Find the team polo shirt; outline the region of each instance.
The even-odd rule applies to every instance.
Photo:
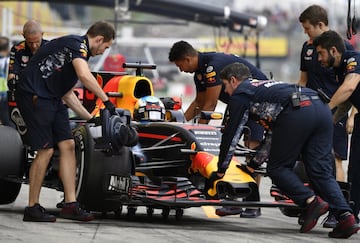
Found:
[[[27,46],[25,41],[21,41],[13,46],[11,49],[10,54],[9,69],[9,73],[16,74],[14,75],[19,75],[24,68],[26,68],[26,67],[33,55],[29,47]],[[42,38],[40,47],[41,46],[45,45],[48,41],[48,40],[43,39]]]
[[[334,72],[332,68],[328,68],[321,65],[321,62],[318,61],[318,55],[314,46],[311,39],[303,44],[301,55],[300,70],[307,73],[308,78],[306,86],[312,89],[316,90],[320,88],[330,97],[334,94],[339,86],[339,82],[336,80]],[[353,50],[352,46],[349,42],[345,41],[344,42],[347,50]]]
[[[242,63],[248,67],[254,79],[263,80],[267,79],[266,75],[264,74],[257,68],[252,64],[246,60],[240,57],[235,55],[215,52],[199,52],[198,59],[198,69],[195,73],[194,80],[197,92],[202,92],[206,91],[207,87],[211,87],[215,86],[222,85],[222,89],[220,95],[218,99],[227,104],[229,100],[229,96],[224,90],[225,88],[223,83],[219,77],[219,74],[222,69],[229,64],[237,62]]]
[[[345,51],[342,56],[342,59],[339,67],[334,68],[335,73],[338,80],[341,85],[344,82],[346,75],[353,73],[360,74],[360,53],[355,51]],[[350,97],[350,100],[355,107],[359,110],[360,110],[360,85],[358,85],[355,90]]]
[[[40,48],[30,61],[28,65],[24,70],[20,78],[20,89],[29,93],[35,94],[44,98],[61,98],[70,90],[74,87],[78,80],[78,78],[72,63],[73,59],[80,58],[87,61],[91,57],[88,40],[86,36],[69,35],[55,39],[49,42],[44,46]]]

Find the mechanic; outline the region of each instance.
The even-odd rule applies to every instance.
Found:
[[[24,135],[27,130],[26,125],[18,108],[17,107],[15,93],[19,75],[39,48],[49,41],[43,38],[44,33],[41,26],[39,22],[33,19],[31,19],[24,24],[22,34],[25,39],[13,45],[10,52],[10,61],[8,75],[9,100],[10,118],[15,127],[18,131],[24,141]],[[64,201],[63,200],[57,204],[58,209],[60,206],[61,208]]]
[[[341,85],[340,86],[332,97],[329,106],[332,109],[338,106],[338,110],[334,113],[334,122],[349,112],[347,109],[340,109],[342,105],[349,100],[356,109],[352,112],[352,116],[360,109],[360,91],[359,87],[360,77],[360,53],[355,51],[345,50],[345,48],[341,37],[337,32],[329,30],[314,39],[314,44],[318,53],[318,59],[325,67],[333,67],[338,81]],[[354,123],[351,139],[348,169],[348,181],[351,185],[350,194],[350,200],[354,202],[352,206],[357,221],[359,224],[360,198],[360,152],[359,148],[360,144],[360,119],[359,114],[355,114]]]
[[[19,42],[12,46],[10,53],[9,75],[8,79],[11,79],[20,74],[22,70],[26,67],[28,63],[31,58],[41,46],[48,42],[47,40],[43,39],[43,33],[40,23],[35,20],[28,20],[23,27],[23,33],[24,40]]]
[[[100,55],[111,46],[115,36],[114,26],[102,20],[93,24],[84,36],[73,35],[65,36],[49,41],[46,45],[40,47],[20,75],[15,95],[20,111],[24,118],[28,130],[25,136],[26,145],[37,151],[36,156],[31,165],[29,173],[29,203],[24,212],[24,221],[48,222],[56,222],[56,217],[48,213],[39,203],[40,191],[47,167],[54,151],[56,145],[60,150],[60,170],[59,174],[64,188],[65,202],[59,215],[64,218],[83,221],[89,221],[94,219],[93,215],[80,208],[79,204],[76,200],[75,189],[76,165],[74,140],[72,136],[67,108],[65,104],[85,120],[92,120],[92,116],[83,106],[72,90],[78,79],[88,89],[101,99],[111,114],[115,114],[115,108],[90,71],[87,62],[91,56]]]
[[[252,80],[250,71],[246,66],[240,63],[236,63],[226,66],[219,74],[225,85],[225,91],[231,96],[229,102],[230,120],[224,131],[221,141],[217,172],[214,172],[214,179],[223,178],[232,157],[244,125],[250,116],[262,121],[261,124],[266,124],[272,132],[272,143],[267,168],[268,173],[274,183],[299,206],[304,208],[304,222],[300,229],[301,234],[311,230],[316,224],[319,217],[327,212],[330,204],[335,211],[338,222],[337,226],[329,233],[329,237],[336,238],[347,238],[358,231],[360,227],[356,223],[350,207],[347,203],[333,174],[332,160],[333,161],[331,138],[333,131],[332,116],[331,111],[314,90],[296,85],[273,80]],[[322,195],[326,202],[311,189],[305,185],[293,170],[300,153],[312,186],[317,191],[322,191]]]
[[[8,38],[4,36],[0,36],[0,124],[10,126],[8,125],[12,125],[9,119],[8,111],[7,92],[8,88],[7,87],[7,78],[9,59],[9,38]]]
[[[19,42],[12,46],[10,53],[10,58],[8,74],[9,101],[9,103],[13,105],[9,106],[11,115],[10,118],[14,124],[16,124],[17,129],[22,137],[26,132],[26,128],[24,125],[23,119],[18,109],[14,109],[16,105],[13,104],[16,103],[15,97],[16,85],[18,80],[18,76],[27,65],[29,61],[39,48],[47,42],[47,40],[43,39],[43,32],[40,23],[35,20],[29,20],[24,24],[22,33],[24,40]]]
[[[299,21],[303,28],[305,33],[309,36],[309,40],[303,44],[301,52],[300,69],[301,73],[300,74],[299,85],[305,86],[311,88],[320,92],[324,92],[326,96],[331,98],[339,86],[339,82],[335,79],[335,75],[332,69],[324,67],[317,59],[317,53],[312,43],[313,39],[329,29],[327,11],[322,7],[318,5],[311,5],[302,12],[299,17]],[[344,116],[340,121],[334,124],[333,145],[335,164],[336,179],[341,182],[345,182],[345,176],[343,168],[343,160],[347,160],[348,148],[348,135],[346,129],[347,116]],[[336,220],[330,208],[329,214],[323,225],[326,228],[334,228],[336,225]],[[353,48],[349,42],[345,41],[346,49],[353,50]]]
[[[224,90],[224,85],[218,75],[221,69],[230,63],[239,62],[244,64],[249,67],[254,78],[261,80],[268,79],[264,73],[245,59],[235,55],[216,52],[199,52],[191,45],[185,41],[177,41],[171,48],[169,54],[169,61],[174,63],[181,71],[189,73],[194,73],[194,81],[196,88],[196,96],[185,112],[185,119],[188,121],[192,119],[201,111],[214,111],[219,100],[228,105],[229,96]],[[245,125],[249,128],[244,131],[244,143],[249,149],[254,149],[260,145],[264,137],[264,131],[263,127],[251,120]],[[216,213],[222,216],[240,213],[240,217],[247,218],[254,218],[261,215],[261,208],[248,208],[244,210],[240,209],[228,210],[228,208],[217,209]],[[255,177],[258,186],[260,186],[260,174]],[[226,109],[223,121],[223,125],[226,123],[227,109]],[[207,123],[210,121],[200,119],[199,123]]]

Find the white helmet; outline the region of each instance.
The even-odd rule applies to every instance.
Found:
[[[165,117],[165,107],[163,103],[159,98],[152,96],[145,96],[137,100],[134,109],[133,117],[134,115],[134,120],[139,121],[164,121]]]

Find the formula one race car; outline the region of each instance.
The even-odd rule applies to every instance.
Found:
[[[167,217],[170,209],[176,209],[176,217],[182,216],[182,208],[194,207],[205,205],[216,205],[221,206],[230,205],[274,207],[281,207],[282,202],[263,203],[258,201],[259,197],[258,187],[253,178],[241,168],[240,160],[244,160],[245,155],[250,155],[256,152],[240,147],[236,154],[242,157],[234,157],[223,179],[212,181],[210,177],[212,173],[217,170],[217,158],[221,137],[220,127],[198,124],[197,119],[221,119],[218,113],[208,112],[203,112],[190,123],[185,121],[181,106],[181,99],[177,97],[154,98],[151,83],[142,74],[142,68],[155,68],[155,66],[146,64],[124,64],[128,68],[136,68],[137,76],[132,78],[116,76],[110,79],[104,86],[104,90],[112,94],[120,94],[112,101],[119,107],[129,109],[132,116],[132,126],[136,128],[140,142],[132,150],[135,160],[135,174],[131,179],[132,183],[131,200],[122,204],[128,205],[128,214],[133,215],[136,210],[136,206],[147,206],[148,215],[152,215],[155,207],[163,210],[162,216]],[[101,106],[101,101],[95,101],[95,113]],[[282,206],[286,208],[297,207],[293,203],[287,203]],[[83,102],[90,104],[89,100]]]
[[[211,179],[211,173],[217,170],[217,158],[221,136],[220,127],[208,125],[201,125],[196,122],[188,123],[184,121],[180,99],[170,97],[159,99],[154,96],[151,80],[142,75],[142,69],[157,67],[149,64],[127,64],[123,67],[136,69],[136,76],[123,73],[93,73],[116,106],[118,114],[112,116],[102,108],[102,103],[88,90],[81,88],[78,91],[85,107],[97,117],[96,123],[87,123],[74,118],[70,121],[75,125],[73,131],[76,147],[77,169],[77,199],[85,209],[104,213],[112,211],[120,215],[123,205],[128,206],[128,216],[134,216],[137,206],[145,206],[150,217],[156,208],[162,209],[162,216],[167,217],[171,209],[175,209],[177,219],[181,218],[184,208],[195,207],[206,205],[222,206],[298,208],[295,204],[281,201],[271,202],[259,202],[258,188],[253,178],[241,168],[241,160],[244,160],[244,155],[252,155],[255,151],[240,148],[233,159],[224,177],[215,181]],[[0,159],[0,204],[8,204],[16,199],[22,183],[28,183],[28,170],[36,153],[23,144],[20,134],[10,127],[0,126],[0,149],[2,155]],[[62,185],[58,175],[59,168],[58,153],[56,149],[49,166],[43,186],[62,191]],[[201,119],[221,118],[217,113],[201,112]],[[13,112],[17,107],[12,107]]]

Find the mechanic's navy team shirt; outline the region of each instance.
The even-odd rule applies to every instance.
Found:
[[[321,64],[318,60],[318,55],[316,49],[313,44],[311,39],[303,44],[301,53],[301,57],[300,70],[307,73],[308,79],[306,86],[312,89],[316,90],[320,88],[330,97],[332,96],[340,85],[336,78],[332,68],[328,68],[321,65]],[[345,41],[344,42],[346,50],[353,50],[353,46],[349,42]]]
[[[277,115],[290,103],[290,99],[291,93],[298,90],[298,86],[294,84],[290,84],[279,81],[271,80],[252,80],[248,79],[241,83],[230,97],[229,104],[229,110],[231,117],[223,134],[220,146],[220,151],[218,163],[218,172],[224,172],[228,166],[234,153],[238,141],[242,133],[243,128],[250,115],[255,120],[259,120],[258,113],[263,114],[265,118],[269,114],[273,115],[272,119],[276,119]],[[301,95],[317,95],[317,92],[311,89],[305,88],[301,88]],[[254,112],[254,107],[262,107],[257,109],[256,114]]]
[[[199,92],[205,91],[207,87],[211,87],[219,85],[222,85],[222,89],[220,95],[219,100],[227,104],[229,100],[229,95],[223,91],[225,88],[221,80],[218,75],[223,68],[229,64],[237,62],[242,63],[248,67],[254,79],[263,80],[269,79],[252,64],[246,60],[235,55],[222,53],[210,52],[199,52],[198,59],[199,57],[199,66],[197,71],[195,72],[194,79],[196,87],[196,91]]]
[[[342,59],[339,67],[334,67],[334,71],[339,82],[341,85],[344,81],[346,75],[349,74],[353,73],[360,74],[360,53],[355,51],[345,51],[342,56]],[[350,100],[353,105],[359,110],[360,110],[360,85],[358,85],[355,90],[350,97]]]
[[[15,45],[11,48],[10,54],[9,69],[9,73],[12,73],[16,75],[19,75],[24,68],[26,68],[26,67],[33,55],[30,49],[26,44],[25,40],[24,40]],[[48,42],[48,40],[42,39],[41,42],[41,46],[42,46]]]
[[[44,46],[40,48],[30,61],[27,67],[23,72],[21,76],[20,88],[24,91],[45,98],[61,98],[70,90],[74,87],[78,80],[75,70],[71,62],[76,58],[81,58],[87,61],[91,57],[88,40],[86,36],[69,35],[55,39],[49,42]]]

